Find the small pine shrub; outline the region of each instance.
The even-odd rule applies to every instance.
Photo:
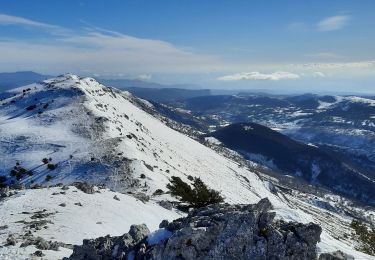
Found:
[[[8,185],[6,185],[7,177],[6,176],[2,176],[1,174],[0,179],[0,188],[4,188]]]
[[[25,168],[21,167],[18,169],[18,172],[21,174],[25,174],[27,172]]]
[[[57,166],[56,164],[49,163],[48,165],[47,163],[47,168],[50,170],[55,170]]]
[[[17,175],[17,171],[14,169],[13,168],[10,172],[10,175],[14,177]]]
[[[44,164],[48,164],[49,160],[47,158],[43,158],[42,161]]]
[[[36,107],[36,105],[31,105],[27,107],[26,106],[26,110],[30,111],[35,109]]]
[[[180,201],[188,204],[194,208],[198,208],[206,206],[212,204],[223,202],[224,200],[218,191],[216,191],[207,187],[200,178],[194,178],[193,181],[192,187],[187,183],[183,182],[179,177],[173,176],[172,177],[167,187],[172,195],[180,198]]]
[[[140,177],[141,179],[145,179],[146,178],[145,174],[141,174]]]
[[[361,242],[362,244],[357,249],[367,254],[374,255],[375,255],[375,226],[372,226],[370,230],[365,224],[359,221],[355,220],[353,220],[351,224],[351,227],[355,230],[356,234]]]
[[[52,178],[52,176],[51,175],[47,175],[45,178],[45,182],[46,180],[47,182],[51,180]]]

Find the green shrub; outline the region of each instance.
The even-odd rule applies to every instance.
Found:
[[[49,170],[53,170],[56,169],[57,165],[55,164],[49,163],[48,165],[47,163],[47,167]]]
[[[21,167],[18,169],[18,172],[21,174],[25,174],[27,172],[25,168]]]
[[[212,204],[223,202],[223,197],[221,197],[219,192],[208,188],[203,182],[200,178],[194,178],[192,185],[192,187],[188,184],[183,181],[178,177],[173,176],[172,177],[167,187],[173,196],[179,197],[181,202],[187,203],[194,208],[198,208],[206,206]]]
[[[355,231],[361,243],[361,246],[360,246],[356,249],[371,255],[375,255],[375,228],[374,226],[370,229],[363,223],[359,221],[355,220],[353,220],[351,224],[351,226]]]
[[[47,175],[45,178],[45,182],[46,180],[47,182],[51,180],[52,178],[52,176],[51,175]]]
[[[43,158],[42,161],[44,164],[48,164],[49,160],[47,158]]]
[[[5,176],[0,175],[0,188],[4,188],[8,185],[6,185],[7,177]]]

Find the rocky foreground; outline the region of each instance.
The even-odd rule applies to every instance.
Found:
[[[316,244],[320,241],[321,227],[313,223],[305,224],[274,220],[275,215],[272,211],[272,205],[268,199],[262,199],[259,203],[252,205],[239,205],[217,204],[197,209],[189,213],[187,217],[177,219],[172,222],[164,221],[159,225],[161,229],[153,233],[150,232],[146,225],[135,225],[131,226],[129,233],[116,237],[107,236],[83,241],[83,245],[74,247],[73,253],[68,259],[76,260],[81,259],[200,259],[317,259]]]

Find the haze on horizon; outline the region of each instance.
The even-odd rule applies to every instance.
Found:
[[[303,92],[350,92],[375,94],[375,18],[375,2],[370,0],[356,1],[296,1],[278,1],[274,0],[260,1],[190,1],[186,0],[178,1],[89,1],[55,1],[37,0],[32,2],[25,0],[3,0],[0,5],[0,72],[29,70],[52,75],[68,72],[103,78],[127,78],[171,84],[196,84],[206,88],[271,90]]]

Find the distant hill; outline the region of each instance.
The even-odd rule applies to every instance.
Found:
[[[1,73],[0,74],[0,92],[14,88],[27,85],[36,82],[49,78],[50,76],[40,74],[30,71],[19,71],[21,72]]]
[[[149,82],[140,80],[122,79],[99,79],[99,82],[108,86],[114,87],[122,90],[126,90],[139,97],[145,99],[156,102],[167,102],[180,100],[203,96],[207,96],[211,94],[209,89],[197,89],[196,90],[197,86],[186,84],[169,85],[165,85],[153,82]]]
[[[261,125],[253,123],[237,123],[225,127],[214,132],[208,135],[217,139],[226,146],[242,154],[245,158],[256,161],[283,172],[300,177],[313,184],[319,184],[333,189],[337,191],[360,200],[375,204],[374,180],[365,177],[358,169],[354,169],[345,162],[334,156],[315,146],[296,141],[283,134]]]
[[[124,89],[141,98],[157,102],[166,102],[175,101],[192,98],[204,96],[210,96],[210,90],[208,89],[193,90],[191,89],[168,88],[159,88],[155,89],[135,87],[132,87]]]

